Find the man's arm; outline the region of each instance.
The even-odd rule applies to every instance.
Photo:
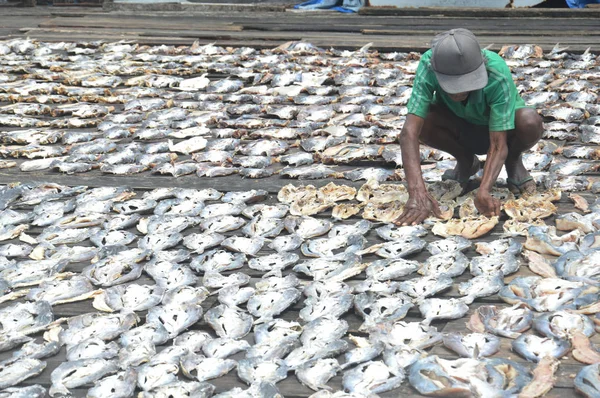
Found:
[[[422,175],[420,165],[419,136],[424,123],[424,119],[418,116],[412,114],[408,114],[399,138],[401,149],[402,160],[409,191],[422,190],[426,189]]]
[[[428,193],[422,176],[420,164],[419,138],[424,121],[424,119],[413,114],[408,114],[399,139],[404,170],[409,192],[409,197],[403,214],[394,222],[399,225],[415,225],[420,223],[424,220],[432,213],[440,218],[441,214],[438,204]]]
[[[476,207],[483,215],[490,216],[500,216],[500,202],[491,196],[491,190],[496,181],[508,154],[507,135],[504,130],[499,132],[490,132],[490,144],[484,168],[482,180],[475,202]]]

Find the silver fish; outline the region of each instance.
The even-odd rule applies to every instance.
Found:
[[[459,294],[464,295],[461,299],[463,301],[467,304],[470,304],[477,298],[489,296],[499,292],[502,287],[504,287],[504,275],[502,271],[497,271],[487,274],[482,274],[475,277],[466,282],[459,283],[458,290]]]
[[[212,217],[205,220],[200,223],[200,226],[203,230],[212,232],[221,233],[232,231],[237,229],[241,227],[247,223],[240,217],[228,215],[226,216],[222,216]]]
[[[418,262],[411,260],[407,260],[400,258],[396,259],[392,259],[378,260],[372,263],[367,269],[366,273],[368,277],[380,281],[393,280],[410,274],[416,271],[420,266]]]
[[[261,323],[272,320],[276,316],[280,314],[299,299],[301,295],[301,292],[293,288],[283,290],[281,291],[268,291],[254,294],[249,300],[247,307],[249,312],[258,318],[254,323]]]
[[[120,245],[128,245],[134,241],[138,237],[136,235],[130,232],[126,231],[112,231],[102,230],[95,234],[90,237],[90,241],[99,247],[105,246]]]
[[[233,236],[228,238],[221,242],[221,246],[232,251],[242,253],[249,256],[255,256],[261,249],[265,242],[265,238],[259,236],[250,238],[237,236]]]
[[[428,244],[417,236],[399,239],[394,241],[387,242],[381,245],[375,253],[379,256],[388,259],[396,259],[400,257],[404,257],[421,251]]]
[[[102,340],[94,337],[89,338],[75,345],[68,347],[66,355],[67,361],[73,361],[87,359],[110,359],[117,356],[119,349],[119,345],[115,342],[106,343]]]
[[[211,379],[220,377],[226,374],[238,365],[235,361],[230,359],[212,358],[205,358],[204,356],[196,354],[189,354],[181,359],[181,367],[184,374],[190,378],[194,378],[202,382]]]
[[[435,274],[436,275],[430,275],[418,278],[415,278],[405,281],[399,283],[397,289],[402,292],[416,299],[423,299],[434,295],[451,287],[453,283],[452,279],[448,276],[444,274],[439,275]]]
[[[189,305],[173,306],[157,306],[148,310],[147,321],[157,323],[162,323],[171,338],[176,336],[184,330],[198,321],[202,315],[202,307],[198,305],[190,304]]]
[[[597,397],[600,392],[600,386],[598,382],[600,375],[600,364],[593,364],[581,368],[577,374],[574,380],[575,389],[582,394],[588,398]]]
[[[567,354],[571,349],[571,345],[568,340],[559,340],[551,338],[543,338],[533,335],[527,335],[523,334],[512,341],[512,350],[514,351],[529,361],[538,362],[544,357],[548,356],[556,358],[559,358]]]
[[[111,376],[106,377],[95,382],[93,387],[88,390],[87,395],[90,398],[106,398],[110,397],[115,398],[126,398],[134,394],[137,378],[137,370],[129,368],[131,369],[123,371]]]
[[[296,369],[295,373],[302,384],[316,391],[323,389],[329,389],[327,382],[338,373],[341,369],[336,359],[318,359],[316,360],[312,360],[305,363]]]
[[[329,231],[333,225],[330,221],[315,218],[308,216],[296,217],[298,216],[287,216],[284,223],[286,229],[289,233],[298,235],[303,239],[309,239],[323,235]]]
[[[398,321],[404,318],[409,310],[414,305],[408,297],[401,293],[388,297],[378,297],[371,293],[362,293],[354,296],[354,306],[357,311],[365,320],[359,329],[363,331],[369,330],[376,327],[378,324]]]
[[[543,314],[534,319],[533,324],[534,329],[544,336],[560,340],[567,339],[572,335],[573,331],[577,330],[589,337],[594,333],[594,325],[590,318],[584,315],[575,313],[568,311],[555,311],[555,312]]]
[[[421,267],[418,271],[419,274],[427,276],[441,275],[442,274],[449,277],[453,277],[461,275],[469,265],[469,260],[462,252],[458,251],[452,252],[445,252],[430,256]]]
[[[401,385],[406,375],[404,374],[393,375],[388,367],[382,361],[370,361],[359,365],[353,369],[344,373],[342,382],[345,390],[357,394],[367,396],[372,394],[382,393],[394,389]]]
[[[5,389],[3,388],[11,387],[20,383],[27,379],[35,376],[41,373],[46,367],[46,362],[31,358],[23,358],[12,363],[0,366],[0,388]]]
[[[521,333],[530,328],[533,318],[532,311],[527,308],[522,304],[518,303],[511,307],[500,309],[494,306],[480,306],[468,321],[467,326],[471,331],[480,333],[489,332],[501,336],[512,338],[517,338]]]
[[[276,253],[264,256],[253,258],[248,261],[249,268],[260,271],[267,272],[264,276],[280,275],[282,271],[288,267],[297,263],[299,259],[298,255],[294,253],[288,253],[284,252],[282,253]]]
[[[143,342],[146,341],[156,344],[163,344],[170,338],[167,331],[162,324],[158,323],[147,322],[143,325],[131,329],[123,332],[119,337],[119,342],[123,347],[134,346]]]
[[[484,366],[480,361],[470,358],[465,358],[454,360],[445,360],[433,355],[419,360],[411,366],[409,376],[409,382],[420,394],[433,395],[461,394],[467,396],[471,396],[471,390],[468,381],[474,377],[478,377],[485,372]],[[443,379],[446,383],[439,383],[435,381]]]
[[[207,343],[213,340],[209,333],[201,331],[194,330],[183,333],[176,337],[173,341],[173,345],[180,346],[187,348],[191,352],[197,352],[201,351],[203,346]]]
[[[203,345],[202,350],[207,357],[214,358],[219,358],[224,359],[242,351],[244,351],[250,348],[250,344],[244,340],[238,340],[227,338],[219,338],[215,339],[212,339],[208,341]]]
[[[449,333],[444,335],[443,340],[443,345],[452,350],[464,358],[472,358],[487,357],[492,355],[500,349],[500,340],[498,337],[491,334],[483,333],[474,333],[463,335],[456,333]]]
[[[215,387],[209,383],[197,382],[188,382],[176,381],[155,388],[147,392],[145,391],[140,393],[139,398],[155,398],[184,397],[194,397],[203,398],[212,396],[215,389]]]
[[[103,311],[111,312],[123,310],[128,311],[141,311],[149,309],[159,304],[163,297],[164,289],[159,286],[155,285],[150,286],[133,284],[127,285],[117,285],[105,290],[100,294],[95,297],[93,304],[94,308]]]
[[[288,368],[285,362],[281,359],[263,360],[256,358],[251,359],[243,359],[238,362],[238,376],[249,385],[259,382],[266,382],[274,384],[287,378]]]
[[[204,317],[206,321],[215,331],[220,337],[226,337],[236,339],[238,339],[248,334],[252,326],[253,321],[252,316],[223,305],[219,305],[207,311]]]
[[[93,382],[103,377],[108,374],[116,372],[118,368],[116,362],[99,359],[88,359],[75,361],[64,362],[52,371],[51,377],[52,385],[48,393],[52,396],[59,394],[70,395],[69,388],[75,388],[85,384]]]
[[[49,325],[53,320],[53,315],[50,303],[43,301],[31,302],[18,303],[5,307],[0,310],[0,323],[2,330],[5,334],[16,333],[28,334],[28,330],[34,330]]]
[[[27,294],[27,299],[34,301],[45,301],[52,305],[83,300],[91,297],[97,293],[95,289],[88,279],[83,276],[75,276],[71,279],[63,280],[43,281],[38,288],[31,289]]]
[[[32,386],[24,387],[19,387],[9,388],[5,389],[0,392],[0,398],[45,398],[47,391],[43,386],[37,384]]]
[[[467,239],[460,236],[453,236],[448,238],[429,243],[426,249],[433,255],[457,251],[463,251],[471,247],[471,242]]]
[[[349,338],[356,347],[353,349],[345,353],[345,363],[339,368],[345,369],[353,365],[369,361],[380,355],[384,349],[384,345],[380,342],[372,342],[365,338],[350,335]],[[336,360],[335,365],[339,366]]]
[[[71,345],[77,344],[92,336],[99,338],[106,341],[113,339],[128,331],[137,323],[139,319],[133,312],[125,313],[110,315],[102,315],[98,313],[90,313],[81,315],[68,319],[68,328],[60,333],[61,341],[64,341]]]
[[[193,270],[208,272],[219,272],[238,269],[242,267],[247,260],[245,253],[231,253],[224,250],[216,250],[216,249],[205,253],[197,257],[191,262],[190,266]]]
[[[243,215],[247,217],[252,219],[260,215],[264,218],[270,219],[273,218],[280,219],[284,217],[287,213],[289,209],[289,206],[282,204],[270,205],[260,204],[256,204],[251,206],[246,207],[242,212]]]
[[[423,317],[425,318],[422,322],[423,324],[428,326],[433,320],[442,319],[456,319],[465,315],[469,309],[467,305],[461,299],[445,299],[429,298],[420,302],[419,309]]]

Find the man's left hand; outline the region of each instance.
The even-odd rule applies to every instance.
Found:
[[[474,201],[475,206],[479,212],[481,214],[487,217],[500,216],[501,203],[498,199],[493,197],[490,193],[486,192],[479,192],[476,197]]]

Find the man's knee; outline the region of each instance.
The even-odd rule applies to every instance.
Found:
[[[541,116],[533,109],[529,108],[524,108],[517,111],[516,129],[520,140],[526,144],[534,144],[541,139],[543,132],[543,125]]]

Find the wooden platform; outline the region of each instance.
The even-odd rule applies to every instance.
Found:
[[[111,12],[94,9],[37,7],[30,13],[20,8],[8,8],[0,14],[0,38],[29,37],[47,41],[80,40],[134,40],[143,44],[190,44],[197,40],[201,43],[213,43],[223,46],[251,46],[259,48],[271,48],[286,42],[300,40],[310,42],[318,46],[346,49],[359,47],[372,42],[372,48],[382,51],[423,51],[427,49],[434,34],[453,28],[468,27],[476,34],[482,45],[498,51],[504,45],[535,43],[548,52],[555,44],[568,45],[571,52],[581,52],[591,47],[592,51],[597,51],[600,22],[599,9],[571,10],[536,9],[530,10],[424,9],[410,10],[379,8],[365,8],[358,14],[342,14],[330,11],[302,12],[284,7],[278,12],[211,12],[210,8],[193,11],[194,9],[160,13],[141,8],[135,13],[126,10]]]
[[[597,51],[600,22],[598,14],[579,12],[572,14],[533,13],[511,14],[504,11],[483,15],[476,12],[458,14],[450,10],[433,10],[429,13],[367,9],[359,15],[345,15],[330,13],[307,13],[285,12],[244,15],[219,13],[191,15],[172,13],[113,13],[100,10],[38,7],[34,9],[14,9],[0,10],[0,36],[5,39],[17,37],[31,37],[46,41],[99,40],[134,40],[143,44],[190,44],[196,40],[224,46],[251,46],[259,48],[271,48],[291,40],[305,40],[322,47],[355,48],[372,42],[374,49],[389,51],[426,50],[434,33],[455,27],[470,27],[484,44],[496,50],[507,44],[536,43],[548,51],[558,42],[569,47],[569,51],[580,52],[591,46],[593,51]],[[271,194],[267,203],[275,203],[278,190],[288,183],[322,186],[333,180],[297,181],[276,175],[265,179],[243,179],[236,175],[209,179],[190,176],[177,178],[152,175],[148,172],[137,175],[124,177],[104,175],[97,170],[72,176],[51,172],[23,173],[15,168],[0,170],[0,184],[36,182],[53,182],[70,186],[83,185],[90,187],[113,186],[133,187],[138,195],[157,187],[214,188],[223,192],[265,189]],[[573,378],[582,366],[569,355],[561,360],[556,386],[546,397],[578,397],[573,387]],[[479,305],[492,304],[504,307],[508,306],[495,295],[476,300],[466,317],[457,320],[432,323],[442,332],[466,332],[465,321]],[[90,300],[54,306],[55,318],[72,316],[95,311]],[[301,385],[291,372],[288,378],[276,385],[285,397],[308,397],[313,391]],[[64,347],[59,354],[48,359],[48,366],[40,376],[25,381],[23,385],[41,384],[49,388],[51,371],[66,359]],[[209,382],[217,387],[217,393],[236,387],[246,387],[233,370],[226,376]],[[512,359],[530,369],[534,366],[511,351],[509,339],[503,338],[501,350],[495,357]],[[416,397],[421,396],[405,381],[401,388],[380,395],[384,397]],[[362,319],[351,310],[342,317],[350,324],[350,333],[357,335]],[[285,320],[296,320],[303,305],[301,300],[281,315]],[[456,358],[455,354],[441,346],[436,346],[428,353],[448,358]],[[456,283],[470,279],[470,274],[456,278],[454,287],[439,297],[457,297]],[[558,208],[561,213],[575,210],[564,194]],[[503,233],[499,226],[480,241],[497,240]],[[390,168],[388,164],[359,163],[347,166],[340,166],[340,170],[377,165]],[[518,276],[533,275],[524,264],[518,273],[505,278],[506,283]],[[240,270],[252,276],[251,286],[261,277],[261,273],[245,267]],[[417,309],[411,309],[405,321],[419,321],[421,317]],[[69,264],[67,271],[80,272],[88,263]],[[204,312],[217,304],[213,295],[202,304]],[[338,374],[329,384],[333,389],[341,389],[341,378]],[[84,397],[88,386],[72,390],[74,397]],[[359,187],[362,183],[336,179],[336,183]],[[381,242],[372,230],[367,236],[370,244]],[[192,328],[213,331],[202,320]],[[136,283],[153,284],[151,278],[144,274]],[[9,357],[12,351],[0,353],[0,361]],[[375,255],[366,255],[365,263],[377,259]],[[38,228],[28,232],[34,237],[42,231]],[[362,274],[347,283],[352,284],[364,278]],[[600,336],[596,334],[591,341],[599,345]],[[423,260],[426,254],[422,253],[412,259]],[[466,254],[470,257],[476,254],[471,248]],[[254,343],[252,333],[244,338]],[[350,218],[346,223],[356,222],[359,218]],[[595,195],[584,194],[592,202]],[[140,312],[140,319],[144,322],[145,312]],[[259,255],[271,253],[266,248]],[[317,217],[330,217],[329,212]],[[191,228],[186,234],[199,231]],[[1,309],[13,303],[3,303]],[[172,344],[168,342],[159,349]],[[234,359],[242,358],[239,353]]]

